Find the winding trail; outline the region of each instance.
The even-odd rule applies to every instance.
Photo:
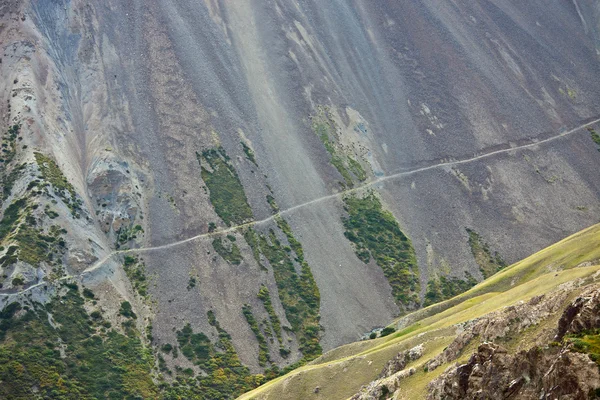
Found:
[[[261,220],[257,220],[208,233],[201,234],[167,244],[141,248],[122,250],[114,250],[79,274],[65,276],[54,281],[61,281],[84,276],[100,268],[108,261],[115,256],[125,254],[142,253],[172,248],[201,239],[218,236],[249,227],[273,221],[276,217],[292,213],[299,209],[342,197],[348,194],[356,193],[379,183],[439,168],[470,163],[497,155],[530,148],[554,141],[572,134],[600,122],[600,117],[571,129],[545,139],[525,144],[481,153],[472,157],[458,160],[446,161],[432,161],[431,165],[405,170],[389,175],[380,177],[350,189],[318,198],[293,206]],[[41,286],[53,284],[44,281],[14,293],[0,293],[4,297],[18,296]]]

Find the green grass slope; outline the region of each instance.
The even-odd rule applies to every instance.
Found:
[[[356,393],[362,386],[377,378],[385,364],[400,351],[408,349],[420,343],[426,342],[426,352],[423,357],[413,363],[418,372],[402,382],[402,395],[406,398],[423,398],[427,383],[441,374],[448,365],[443,365],[431,372],[426,372],[422,367],[425,362],[442,351],[456,336],[456,324],[471,320],[502,308],[554,290],[564,283],[580,279],[589,279],[600,270],[600,223],[577,233],[510,266],[462,294],[446,301],[415,312],[392,323],[399,331],[387,337],[349,344],[330,351],[309,364],[243,395],[238,399],[346,399]],[[531,331],[523,334],[519,346],[526,342],[528,337],[535,337],[537,331],[546,328],[542,324]],[[471,351],[466,349],[461,357],[467,358]],[[556,321],[547,321],[548,325]]]

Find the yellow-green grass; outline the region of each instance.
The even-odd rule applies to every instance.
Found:
[[[570,236],[506,268],[480,283],[464,293],[446,301],[430,306],[399,319],[396,323],[406,326],[411,323],[447,309],[467,299],[484,293],[504,291],[511,287],[524,283],[546,272],[557,270],[573,268],[585,262],[597,263],[600,258],[600,224],[596,224]]]
[[[361,386],[377,378],[386,362],[399,352],[425,342],[426,355],[417,362],[417,374],[407,378],[401,389],[407,398],[422,398],[428,383],[445,369],[445,364],[427,373],[423,371],[422,364],[443,349],[455,336],[455,325],[556,289],[559,285],[575,280],[589,277],[600,270],[600,265],[580,266],[586,262],[596,263],[600,256],[600,225],[596,225],[569,237],[527,258],[510,266],[461,295],[440,304],[431,306],[403,318],[401,324],[404,328],[389,336],[378,339],[353,343],[334,349],[307,365],[241,396],[240,399],[344,399],[359,391]],[[466,350],[460,358],[468,357]]]

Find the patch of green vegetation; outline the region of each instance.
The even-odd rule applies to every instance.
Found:
[[[243,260],[241,253],[238,246],[232,241],[228,237],[224,239],[220,237],[218,237],[213,240],[212,245],[215,250],[221,257],[230,263],[234,265],[239,265]]]
[[[484,279],[486,279],[507,266],[506,264],[498,252],[493,252],[479,234],[473,230],[467,228],[466,230],[469,236],[469,245],[476,262],[479,266]]]
[[[573,335],[569,335],[564,338],[564,342],[571,343],[574,350],[578,352],[588,354],[591,360],[595,362],[600,367],[600,330],[596,329],[597,330],[592,330],[583,332],[579,334]]]
[[[279,318],[276,314],[271,300],[270,293],[267,287],[262,284],[257,296],[262,301],[266,311],[268,313],[272,328],[280,344],[282,343],[281,326]]]
[[[81,210],[82,200],[78,199],[74,187],[69,182],[53,159],[39,152],[35,152],[34,154],[44,182],[44,186],[51,185],[54,191],[69,208],[72,214],[75,218],[79,218]]]
[[[116,248],[119,249],[121,245],[122,245],[132,240],[136,239],[139,233],[144,233],[142,226],[138,224],[132,227],[121,227],[117,232]]]
[[[24,309],[17,303],[10,304],[0,315],[0,398],[97,399],[158,398],[159,392],[152,380],[152,369],[154,364],[150,350],[144,347],[139,339],[125,336],[113,330],[106,330],[102,325],[102,318],[90,318],[83,307],[84,301],[73,284],[65,294],[57,297],[46,306],[35,304],[33,308]]]
[[[148,287],[149,283],[145,271],[145,266],[143,262],[136,256],[125,255],[123,267],[126,274],[131,284],[136,291],[141,297],[146,298],[148,297]]]
[[[279,212],[279,207],[276,202],[274,197],[272,195],[268,194],[266,197],[267,201],[271,207],[271,208],[275,214],[276,213]]]
[[[203,374],[199,375],[194,379],[189,379],[179,376],[173,385],[165,388],[164,399],[192,398],[209,399],[233,399],[240,394],[258,386],[265,381],[264,375],[252,375],[247,367],[243,366],[231,341],[230,335],[218,325],[213,313],[211,317],[218,332],[218,339],[214,345],[204,333],[194,333],[189,323],[184,326],[182,330],[176,332],[178,341],[182,354],[202,370]]]
[[[320,107],[316,116],[312,116],[312,129],[319,138],[330,155],[330,162],[338,171],[345,181],[345,186],[351,188],[354,184],[354,178],[361,182],[367,179],[367,175],[361,164],[355,159],[345,153],[336,142],[337,134],[336,124],[329,112],[326,108]]]
[[[191,276],[190,277],[188,283],[187,290],[190,290],[195,287],[197,283],[197,279],[195,277]]]
[[[453,297],[466,291],[477,284],[477,282],[473,276],[466,271],[466,279],[461,279],[454,277],[448,277],[444,276],[431,278],[428,283],[423,306],[428,306]]]
[[[257,166],[258,168],[258,165],[256,161],[254,152],[253,151],[247,144],[242,141],[240,142],[242,146],[242,147],[247,159]]]
[[[380,333],[380,337],[384,337],[389,335],[395,332],[396,331],[394,327],[385,327]]]
[[[303,355],[303,359],[295,365],[287,368],[297,367],[319,356],[322,351],[319,341],[320,329],[319,321],[320,293],[308,264],[303,258],[302,248],[298,241],[292,240],[298,245],[295,260],[300,265],[300,275],[296,271],[296,267],[291,253],[291,249],[281,243],[277,238],[274,231],[270,231],[268,236],[260,234],[250,228],[244,233],[249,245],[265,256],[273,270],[278,289],[279,297],[293,332],[297,335],[300,343],[300,350]],[[280,218],[278,224],[282,230],[287,230],[286,237],[293,237],[287,223]]]
[[[2,188],[1,198],[3,202],[11,195],[14,184],[19,178],[26,167],[26,164],[21,164],[20,166],[16,167],[7,175],[1,174],[0,181]],[[6,168],[6,163],[4,167]]]
[[[401,230],[394,216],[389,211],[384,210],[380,201],[373,192],[362,198],[351,196],[344,198],[345,207],[348,217],[343,219],[343,223],[346,230],[345,235],[355,246],[355,253],[362,262],[368,263],[372,258],[383,271],[392,289],[392,293],[398,305],[405,311],[415,309],[420,305],[418,296],[419,288],[419,275],[415,252],[410,240]]]
[[[279,215],[274,218],[278,226],[286,236],[290,245],[291,249],[296,253],[298,263],[304,261],[304,256],[303,249],[301,244],[293,235],[291,228],[287,222]]]
[[[61,238],[62,229],[54,224],[49,230],[49,234],[45,234],[42,230],[35,228],[28,224],[21,224],[14,237],[14,239],[19,249],[17,258],[31,265],[36,266],[41,262],[46,262],[56,267],[60,266],[60,258],[64,253],[66,249],[66,242]]]
[[[262,263],[261,259],[261,255],[259,237],[257,233],[253,229],[249,229],[243,232],[245,241],[246,241],[252,250],[253,256],[256,262],[262,270],[266,271],[267,269]]]
[[[17,147],[16,142],[21,126],[16,124],[8,128],[7,132],[3,135],[1,145],[0,162],[4,164],[4,168],[13,160],[16,154]]]
[[[123,302],[122,302],[120,307],[119,314],[127,318],[137,319],[137,315],[135,314],[133,310],[130,302],[126,301],[125,301]]]
[[[253,315],[251,306],[248,304],[244,304],[242,308],[242,312],[257,340],[259,345],[259,349],[258,360],[260,366],[264,367],[270,361],[268,345],[266,340],[258,325],[258,323]]]
[[[588,130],[590,134],[592,139],[597,146],[598,147],[598,151],[600,151],[600,135],[592,128],[588,128]]]
[[[2,219],[0,222],[0,242],[4,241],[8,234],[10,234],[14,229],[19,218],[21,210],[24,210],[27,204],[26,199],[21,199],[14,201],[9,205],[5,211]]]
[[[216,212],[228,227],[234,224],[241,224],[252,220],[253,216],[252,211],[248,203],[246,195],[237,173],[225,151],[221,146],[216,149],[203,150],[202,154],[196,153],[198,161],[201,167],[201,176],[207,187],[208,187],[210,200]]]
[[[358,180],[362,182],[366,180],[367,179],[367,175],[364,169],[360,163],[355,159],[349,156],[347,158],[349,166],[350,171],[356,176]]]
[[[55,277],[60,274],[59,268],[60,264],[60,258],[64,253],[66,249],[66,243],[62,237],[62,235],[65,231],[58,226],[54,225],[50,227],[47,233],[41,228],[38,228],[38,222],[31,213],[31,209],[37,207],[28,205],[27,200],[22,198],[15,201],[8,206],[0,223],[0,243],[6,239],[10,239],[15,243],[10,248],[10,254],[7,253],[0,261],[0,265],[5,266],[20,260],[21,260],[36,267],[42,261],[54,266]]]

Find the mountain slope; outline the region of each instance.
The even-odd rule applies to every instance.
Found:
[[[312,398],[347,399],[381,374],[384,367],[395,356],[416,346],[422,346],[420,357],[395,370],[396,373],[414,368],[413,374],[389,381],[390,395],[398,389],[399,398],[425,398],[427,391],[427,385],[455,363],[464,363],[481,342],[493,341],[507,348],[512,353],[538,345],[548,345],[554,338],[562,312],[581,292],[597,287],[600,253],[597,244],[600,237],[600,225],[595,225],[516,263],[457,297],[406,316],[393,324],[397,332],[382,338],[357,342],[332,350],[310,364],[244,395],[239,399]],[[381,391],[381,381],[373,385]]]
[[[229,397],[313,360],[323,352],[353,341],[397,317],[458,294],[508,264],[598,221],[598,119],[600,115],[597,6],[564,1],[518,3],[461,1],[442,5],[426,0],[406,4],[390,1],[273,2],[181,1],[10,1],[0,4],[0,115],[2,122],[0,261],[0,306],[49,304],[71,284],[93,291],[95,301],[86,312],[100,312],[117,333],[127,336],[134,325],[142,347],[155,355],[154,374],[167,383],[212,375],[202,388],[222,385],[221,369],[235,368]]]

